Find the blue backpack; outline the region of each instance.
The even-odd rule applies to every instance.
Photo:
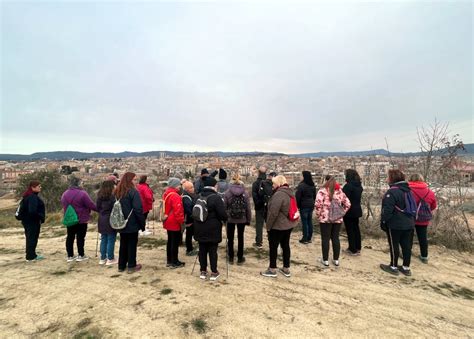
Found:
[[[415,218],[417,214],[417,206],[413,194],[410,190],[409,192],[403,192],[404,196],[405,203],[405,207],[406,208],[402,209],[398,206],[396,204],[395,207],[399,212],[401,212],[410,217]],[[399,187],[398,186],[394,186],[390,188],[393,189],[399,189]]]

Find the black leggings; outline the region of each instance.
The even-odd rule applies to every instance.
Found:
[[[398,230],[388,229],[387,235],[390,248],[390,264],[393,268],[398,266],[398,259],[400,254],[399,248],[401,245],[403,257],[403,266],[408,267],[410,266],[411,254],[411,237],[413,230]]]
[[[329,255],[329,247],[330,241],[332,242],[333,254],[333,259],[338,261],[340,253],[340,244],[339,235],[341,227],[341,223],[322,223],[320,224],[322,243],[322,252],[324,261],[328,261]]]
[[[290,267],[290,259],[291,253],[290,246],[289,241],[290,243],[290,237],[292,229],[287,230],[269,230],[268,235],[270,254],[270,269],[277,269],[277,258],[278,246],[280,245],[282,249],[283,253],[283,265],[286,269]]]
[[[359,218],[345,217],[343,218],[347,234],[349,246],[349,250],[353,253],[355,253],[361,251],[361,236],[359,224]]]
[[[188,226],[187,226],[185,230],[186,232],[186,240],[185,238],[186,246],[186,251],[189,252],[193,251],[193,238],[192,240],[194,233],[194,226],[192,225]]]
[[[427,258],[428,256],[428,245],[427,230],[427,226],[425,225],[426,226],[415,225],[415,228],[420,248],[420,253],[422,257]],[[413,244],[414,232],[413,230],[411,233],[411,248]]]
[[[177,264],[178,262],[178,251],[179,247],[180,239],[182,239],[182,236],[180,231],[169,231],[168,229],[167,234],[168,232],[167,251],[167,264]]]
[[[199,255],[200,269],[203,273],[203,271],[207,271],[207,256],[209,253],[209,259],[212,273],[217,273],[217,267],[218,255],[217,253],[218,243],[209,243],[199,242]]]
[[[36,248],[38,241],[41,225],[39,221],[37,222],[27,222],[29,223],[24,222],[23,224],[25,232],[26,244],[26,259],[28,260],[32,260],[36,258],[37,256],[36,252]]]
[[[227,233],[228,245],[228,256],[231,261],[234,257],[234,241],[235,227],[237,224],[238,236],[238,247],[237,256],[240,260],[243,256],[244,252],[244,238],[245,224],[241,223],[243,224],[228,223],[226,229]]]
[[[87,231],[87,222],[82,224],[78,224],[71,226],[67,228],[66,248],[68,257],[74,257],[74,241],[77,235],[77,248],[79,256],[84,256],[84,251],[85,239]]]
[[[118,270],[124,270],[128,264],[129,269],[136,267],[136,261],[138,238],[138,232],[134,232],[132,233],[121,233],[120,236],[119,260],[118,265]]]

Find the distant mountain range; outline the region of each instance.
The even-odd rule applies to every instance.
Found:
[[[375,149],[377,150],[363,151],[341,152],[320,152],[297,154],[288,154],[273,152],[185,152],[162,151],[140,152],[131,152],[109,153],[99,152],[89,153],[70,151],[42,152],[34,153],[29,155],[13,154],[0,154],[0,161],[27,161],[44,159],[53,160],[87,159],[94,158],[118,158],[141,157],[156,157],[163,153],[167,156],[181,156],[185,154],[190,154],[197,157],[214,156],[226,157],[247,156],[261,156],[265,155],[274,156],[282,156],[286,155],[296,157],[317,157],[340,156],[359,156],[380,155],[405,156],[418,156],[423,154],[421,152],[401,153],[391,153],[383,149]],[[466,151],[459,152],[460,155],[474,155],[474,144],[465,144]]]

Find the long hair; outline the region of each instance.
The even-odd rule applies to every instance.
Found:
[[[388,174],[389,184],[391,184],[402,181],[405,181],[405,174],[401,171],[397,169],[389,169]]]
[[[131,189],[135,187],[133,181],[134,177],[135,178],[136,174],[132,172],[126,172],[122,177],[115,190],[115,196],[118,200],[119,199],[123,198]]]
[[[346,169],[345,172],[346,182],[361,182],[361,179],[357,171],[353,169]]]
[[[311,172],[307,171],[302,171],[303,181],[305,183],[310,186],[315,186],[315,185],[312,178]]]
[[[107,181],[103,181],[97,195],[99,199],[106,200],[110,199],[113,193],[115,186],[114,182],[109,180],[105,180]]]
[[[332,201],[335,190],[335,187],[336,181],[334,177],[329,175],[327,175],[326,178],[326,182],[325,182],[323,187],[327,189],[329,193],[329,197]]]
[[[31,181],[30,181],[26,191],[23,193],[23,197],[25,197],[33,193],[32,189],[40,185],[40,182],[37,180],[33,180]]]

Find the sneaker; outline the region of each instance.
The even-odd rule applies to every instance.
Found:
[[[422,263],[427,264],[428,264],[428,257],[424,257],[420,255],[419,258]]]
[[[219,278],[220,274],[218,271],[216,272],[212,272],[210,276],[210,280],[209,278],[210,281],[215,281]]]
[[[394,275],[399,275],[399,270],[396,268],[392,268],[390,265],[380,264],[380,268],[384,271]]]
[[[327,260],[323,260],[321,257],[320,262],[324,267],[329,267],[329,261]]]
[[[99,265],[102,265],[106,264],[107,260],[105,259],[100,259],[99,261]]]
[[[402,266],[398,266],[398,271],[405,275],[406,276],[410,276],[412,275],[411,270],[410,268],[406,269]]]
[[[76,260],[78,258],[74,256],[73,257],[69,257],[67,258],[67,262],[72,262]]]
[[[197,250],[194,250],[186,252],[186,256],[195,256],[199,253],[198,252]]]
[[[142,269],[142,265],[140,264],[136,264],[136,266],[132,268],[128,268],[128,273],[132,273],[140,271]]]
[[[177,268],[181,268],[185,266],[185,263],[183,262],[177,261],[176,263],[172,264],[171,264],[170,268],[174,269]]]
[[[253,243],[253,246],[258,248],[262,248],[263,247],[262,243]]]
[[[339,260],[334,260],[333,258],[332,262],[334,265],[338,267],[339,265]]]
[[[291,274],[289,268],[281,268],[280,267],[279,272],[282,274],[286,277],[289,277],[287,278],[291,277]]]
[[[33,260],[38,261],[45,259],[45,257],[41,255],[37,255],[35,259]]]
[[[206,280],[208,273],[207,271],[201,271],[200,275],[200,279]]]
[[[264,272],[260,272],[260,273],[262,276],[276,278],[277,276],[277,275],[276,271],[269,268],[265,271]]]
[[[110,260],[108,259],[105,264],[106,266],[115,265],[113,264],[118,264],[118,260],[114,258],[115,259],[110,259]]]
[[[237,263],[239,265],[243,264],[244,262],[245,264],[246,258],[244,257],[240,258],[238,258]]]
[[[76,259],[77,262],[85,261],[89,259],[89,256],[88,258],[85,254],[84,256],[77,256]]]
[[[122,273],[126,270],[123,268],[119,268],[118,271],[120,273]]]

